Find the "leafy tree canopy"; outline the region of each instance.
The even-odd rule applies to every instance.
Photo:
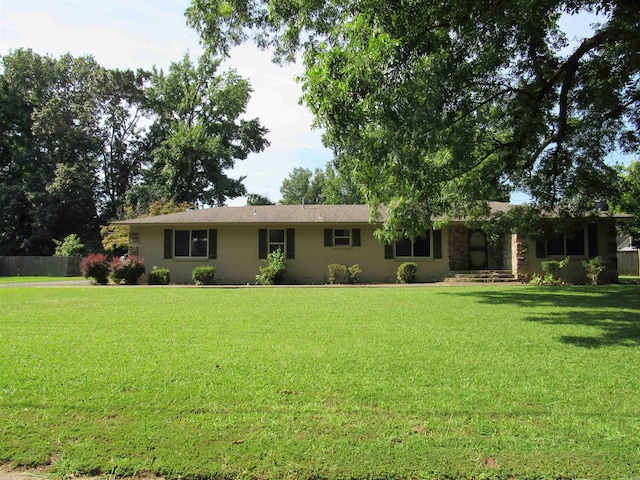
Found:
[[[640,244],[640,161],[636,160],[628,165],[625,171],[621,176],[621,193],[618,205],[618,209],[626,213],[632,214],[634,217],[632,221],[621,225],[624,232],[633,236],[635,244]]]
[[[323,171],[318,168],[313,173],[310,169],[298,167],[291,172],[287,178],[283,180],[280,190],[282,196],[281,203],[286,205],[299,204],[303,201],[307,204],[324,204],[323,189],[326,181],[326,177]]]
[[[479,201],[501,198],[515,190],[529,194],[534,211],[554,208],[577,214],[592,209],[595,200],[608,199],[615,193],[616,171],[604,161],[612,151],[635,152],[639,151],[640,101],[640,10],[635,0],[494,0],[487,2],[464,0],[431,1],[347,0],[274,0],[253,2],[245,0],[193,0],[186,16],[211,49],[228,54],[230,47],[253,37],[261,47],[274,47],[278,60],[291,60],[302,50],[306,69],[302,79],[304,100],[315,115],[317,125],[325,129],[325,142],[335,150],[339,172],[345,172],[364,189],[369,204],[386,203],[392,211],[382,236],[392,237],[399,227],[410,226],[416,235],[436,217],[487,213],[486,208],[478,208]],[[589,37],[574,43],[560,28],[560,19],[596,13],[598,21]]]

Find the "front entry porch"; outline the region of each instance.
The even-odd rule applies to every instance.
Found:
[[[499,278],[503,275],[509,275],[513,278],[512,253],[512,240],[510,235],[506,235],[499,243],[493,244],[489,242],[485,233],[480,229],[475,228],[471,229],[464,226],[449,226],[448,235],[448,251],[449,269],[453,275],[463,275],[458,278],[468,278],[473,274],[477,279],[488,278]]]

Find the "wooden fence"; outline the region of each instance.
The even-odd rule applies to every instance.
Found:
[[[77,257],[29,256],[2,256],[0,259],[0,276],[52,276],[59,277],[80,275],[80,264],[81,258]]]
[[[640,250],[631,250],[629,251],[617,251],[618,269],[618,274],[623,275],[640,276]]]

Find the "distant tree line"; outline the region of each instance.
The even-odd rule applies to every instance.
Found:
[[[153,203],[195,206],[204,205],[222,205],[229,199],[248,194],[242,180],[229,177],[226,171],[253,152],[261,152],[267,145],[266,130],[257,119],[243,119],[251,89],[249,83],[232,71],[218,72],[220,60],[206,55],[194,63],[186,54],[181,61],[171,64],[167,73],[155,68],[151,71],[113,70],[102,67],[90,56],[75,58],[69,54],[56,58],[39,55],[28,49],[18,49],[3,57],[0,66],[0,255],[46,255],[54,253],[58,241],[74,233],[89,245],[100,245],[100,226],[113,219],[146,214]]]

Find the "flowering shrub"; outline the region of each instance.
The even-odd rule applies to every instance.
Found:
[[[348,278],[350,282],[350,283],[354,284],[358,283],[360,275],[362,272],[362,270],[359,264],[355,264],[349,267],[348,268]]]
[[[145,273],[145,269],[144,260],[131,255],[128,255],[123,257],[113,259],[110,266],[111,268],[110,278],[117,284],[136,284],[141,276]]]
[[[93,282],[103,285],[107,284],[109,272],[109,263],[106,255],[102,254],[90,254],[81,260],[80,267],[81,274],[86,278],[92,279]]]

